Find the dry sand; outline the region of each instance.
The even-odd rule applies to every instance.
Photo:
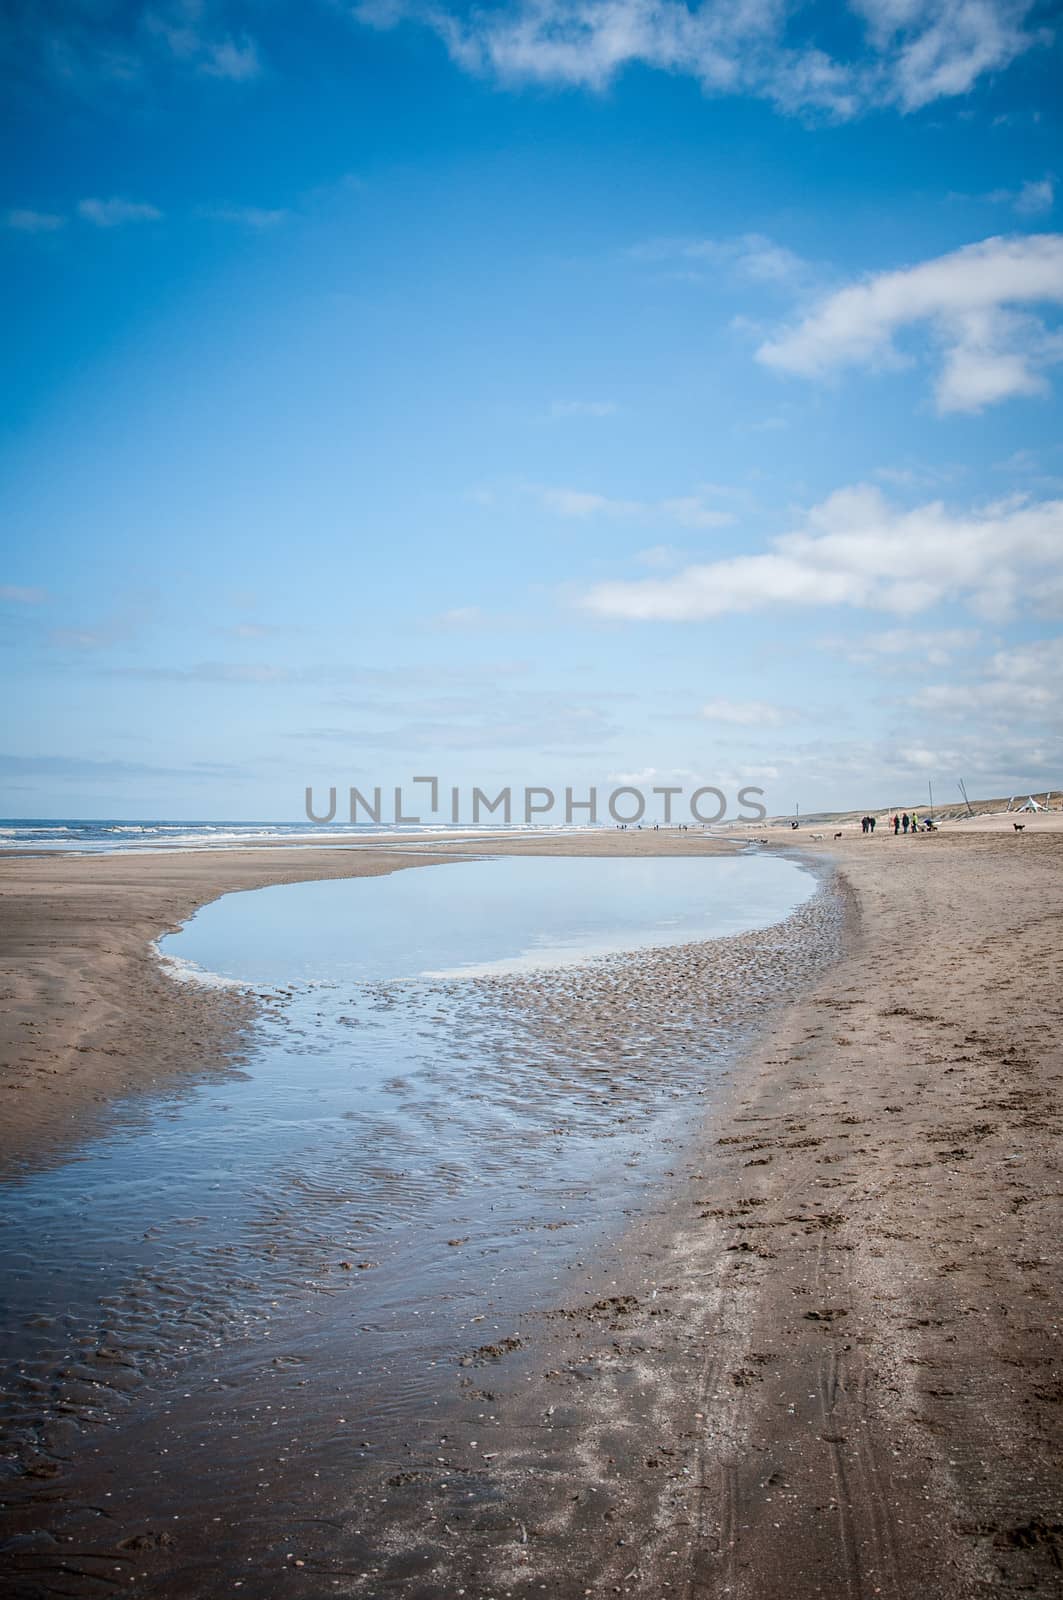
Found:
[[[850,908],[844,958],[787,1010],[737,1072],[729,1100],[691,1174],[676,1173],[666,1215],[633,1230],[611,1283],[544,1312],[516,1349],[473,1353],[449,1436],[445,1478],[433,1453],[361,1493],[342,1519],[298,1532],[299,1572],[250,1571],[241,1592],[432,1596],[612,1595],[713,1597],[950,1597],[1059,1592],[1063,1546],[1060,1332],[1063,842],[1055,817],[1033,818],[1026,832],[957,829],[916,839],[854,835],[804,847],[837,857]],[[4,862],[4,989],[17,995],[15,1069],[4,1090],[17,1115],[9,1152],[37,1150],[106,1095],[182,1063],[200,1068],[238,1020],[207,996],[193,1018],[142,946],[210,895],[255,883],[393,869],[394,856],[331,852]],[[145,1549],[145,1594],[193,1595],[163,1543]],[[595,850],[703,850],[696,835],[595,835]],[[588,840],[537,844],[582,854]],[[182,1016],[187,1035],[161,1047]]]
[[[58,1142],[85,1137],[101,1109],[119,1095],[156,1088],[176,1073],[207,1070],[235,1045],[250,1008],[243,997],[177,983],[161,968],[150,943],[178,927],[202,904],[227,892],[280,882],[388,872],[403,862],[366,852],[246,850],[220,853],[124,854],[71,857],[8,857],[0,862],[0,1104],[0,1170],[35,1157]]]

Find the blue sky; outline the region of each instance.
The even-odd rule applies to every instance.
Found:
[[[1007,792],[1063,782],[1058,684],[1063,662],[1063,328],[1059,48],[1047,8],[998,0],[867,0],[846,6],[549,0],[466,10],[393,3],[54,0],[6,7],[0,30],[6,128],[0,242],[9,370],[0,407],[5,735],[0,756],[0,811],[12,816],[299,818],[305,784],[390,784],[427,771],[452,784],[758,783],[771,809],[884,805],[935,794]]]

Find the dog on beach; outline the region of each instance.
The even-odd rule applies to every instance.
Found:
[[[1025,825],[1026,824],[1014,823],[1013,824],[1014,831],[1019,832],[1024,831]]]
[[[843,837],[843,833],[840,831],[833,833],[833,839],[839,839]]]

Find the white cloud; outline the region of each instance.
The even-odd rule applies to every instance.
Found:
[[[645,768],[627,772],[615,772],[607,774],[607,782],[634,786],[638,786],[652,782],[656,778],[674,776],[670,773],[665,773],[654,767],[643,767]]]
[[[1013,395],[1041,392],[1045,386],[1038,367],[1063,359],[1063,341],[1034,317],[1008,309],[1020,305],[1063,302],[1063,235],[1049,234],[985,240],[915,266],[881,273],[828,295],[796,326],[761,344],[756,359],[775,370],[816,378],[844,366],[896,366],[902,358],[893,341],[904,328],[928,322],[944,357],[936,388],[939,411],[974,411]]]
[[[551,403],[549,415],[552,420],[557,420],[576,417],[595,418],[604,418],[617,414],[619,408],[615,403],[606,401],[596,401],[556,400]]]
[[[1039,587],[1033,603],[1033,610],[1040,618],[1063,618],[1063,572],[1059,576],[1045,581]]]
[[[1053,175],[1049,174],[1040,180],[1026,180],[1017,191],[1004,188],[992,191],[983,197],[990,202],[1010,205],[1020,216],[1035,216],[1049,211],[1053,208],[1055,188]]]
[[[206,41],[202,44],[198,70],[208,76],[238,82],[246,81],[257,76],[262,69],[257,47],[253,39],[244,34],[238,41],[227,37],[216,41]]]
[[[994,470],[1005,472],[1029,473],[1038,471],[1040,467],[1040,462],[1036,453],[1028,448],[1022,448],[1013,452],[1004,460],[993,463]]]
[[[1010,724],[1048,716],[1058,724],[1063,713],[1057,685],[1063,670],[1063,637],[1055,637],[996,652],[984,665],[982,675],[975,681],[927,685],[913,696],[914,703],[925,711],[964,718],[973,713],[999,716]]]
[[[108,676],[153,682],[183,682],[217,684],[273,684],[286,681],[291,677],[287,668],[266,663],[201,662],[188,667],[120,667],[108,669]],[[57,643],[84,650],[94,650],[113,642],[112,637],[89,632],[70,632],[56,638]]]
[[[1047,681],[1050,687],[1063,675],[1063,637],[1057,636],[1032,642],[996,652],[989,660],[989,671],[993,676],[1015,684],[1028,684]]]
[[[217,0],[138,0],[134,5],[113,0],[83,0],[49,5],[43,18],[42,7],[33,0],[17,0],[0,9],[0,53],[6,63],[17,62],[22,72],[47,78],[75,94],[93,96],[121,89],[131,92],[147,90],[155,81],[174,72],[200,75],[229,82],[245,82],[258,76],[262,69],[257,43],[248,34],[225,31],[223,12],[228,8]]]
[[[904,746],[897,752],[902,765],[917,772],[932,773],[940,767],[943,758],[939,749],[933,749],[923,746]]]
[[[157,46],[159,56],[206,76],[238,82],[256,77],[261,72],[261,63],[256,42],[246,33],[237,38],[225,33],[213,34],[203,25],[210,21],[200,0],[171,0],[144,10],[139,32],[148,46]]]
[[[154,205],[133,202],[117,197],[107,199],[85,198],[76,207],[77,215],[83,220],[101,228],[110,228],[133,222],[162,220],[163,212]],[[291,213],[284,209],[270,209],[251,206],[201,207],[195,214],[207,220],[230,223],[256,230],[265,230],[276,226],[287,220]],[[64,228],[67,219],[63,215],[26,209],[15,209],[7,212],[4,220],[7,228],[28,233],[54,232]]]
[[[692,529],[713,529],[731,524],[734,520],[733,514],[707,505],[702,496],[695,495],[662,500],[646,508],[649,514],[656,514],[674,521],[681,526]]]
[[[1054,181],[1050,175],[1039,181],[1028,180],[1023,184],[1014,200],[1015,210],[1021,215],[1035,215],[1051,210],[1054,204]]]
[[[884,482],[897,487],[928,489],[941,486],[953,480],[963,469],[944,467],[931,468],[921,465],[917,467],[886,466],[875,469],[874,476]]]
[[[776,726],[790,719],[793,715],[780,706],[761,701],[736,701],[718,697],[710,700],[702,707],[701,714],[705,720],[739,726]]]
[[[872,796],[899,809],[927,798],[927,778],[933,782],[938,805],[960,803],[957,778],[964,776],[973,799],[1057,785],[1063,765],[1063,739],[1035,728],[1011,732],[1002,720],[992,720],[983,730],[973,718],[945,733],[935,726],[932,738],[927,733],[890,738],[843,741],[812,740],[774,758],[787,779],[789,794],[802,796],[802,810],[810,809],[802,792],[811,779],[816,785],[815,803],[832,809],[841,803],[864,806]],[[925,729],[928,717],[920,712],[920,721]]]
[[[1032,6],[1027,0],[909,0],[852,0],[852,8],[867,20],[871,43],[888,63],[894,97],[905,111],[913,111],[937,99],[968,93],[983,74],[1003,68],[1043,36],[1024,32],[1023,23]]]
[[[838,491],[808,513],[801,530],[775,538],[768,551],[691,566],[671,577],[600,583],[583,600],[584,607],[599,616],[635,620],[693,621],[778,607],[848,606],[911,616],[947,600],[960,600],[982,616],[1000,620],[1013,613],[1019,599],[1036,597],[1042,586],[1063,576],[1063,500],[1028,502],[1019,497],[955,515],[940,500],[910,509],[896,508],[874,487],[863,485]]]
[[[708,95],[741,94],[766,99],[786,114],[823,114],[841,121],[882,105],[910,112],[940,99],[959,96],[1051,36],[1026,24],[1035,0],[847,0],[858,31],[844,58],[831,53],[840,30],[832,8],[801,6],[797,0],[503,0],[496,6],[447,6],[444,0],[355,0],[348,10],[367,27],[390,28],[409,18],[436,32],[460,69],[511,84],[547,84],[603,90],[626,68],[637,65],[694,79]],[[120,86],[143,89],[161,74],[177,70],[237,84],[257,79],[263,69],[259,47],[251,35],[224,29],[224,8],[198,0],[148,0],[133,6],[98,0],[49,7],[47,27],[28,0],[0,23],[0,48],[12,62],[61,82],[75,92]]]
[[[713,239],[667,238],[652,239],[630,248],[626,253],[631,259],[653,263],[680,262],[697,267],[709,267],[725,271],[755,283],[790,286],[809,275],[810,265],[793,251],[758,233],[748,233],[729,238]],[[689,276],[696,279],[701,275],[694,270]]]
[[[274,625],[246,622],[236,624],[226,631],[234,637],[249,640],[258,640],[275,636],[284,630]]]
[[[676,783],[690,783],[695,785],[707,781],[702,775],[689,768],[675,767],[662,768],[651,766],[647,766],[637,770],[609,772],[606,776],[608,783],[639,787],[655,784]]]
[[[133,202],[115,197],[105,200],[94,198],[83,199],[78,203],[77,212],[82,219],[98,227],[109,228],[133,222],[161,220],[163,213],[153,205]]]
[[[629,65],[636,64],[695,79],[707,94],[750,94],[768,99],[785,112],[821,111],[842,120],[876,105],[895,105],[908,112],[941,98],[966,94],[984,74],[1001,69],[1044,37],[1023,27],[1033,0],[850,0],[850,8],[865,25],[865,44],[856,61],[836,59],[821,44],[807,11],[785,0],[708,0],[689,5],[679,0],[514,0],[495,8],[450,11],[422,0],[364,0],[353,13],[365,24],[383,29],[411,16],[440,34],[454,62],[468,72],[512,83],[543,83],[603,90]]]
[[[1026,715],[1040,714],[1056,704],[1057,696],[1045,685],[1031,686],[1018,695],[1014,685],[1000,680],[987,680],[972,684],[950,684],[930,685],[912,694],[912,703],[921,710],[946,715],[964,717],[972,713],[1003,713],[1012,721],[1022,721]]]
[[[28,233],[48,233],[60,230],[65,224],[65,218],[60,215],[28,209],[17,208],[7,211],[5,219],[6,226],[13,230]]]
[[[666,520],[690,529],[710,529],[725,526],[735,521],[733,515],[711,506],[702,494],[668,498],[652,502],[622,499],[566,487],[540,487],[534,491],[546,509],[566,518],[587,519],[601,516],[615,519]]]
[[[471,605],[452,608],[439,614],[436,621],[439,626],[447,630],[463,631],[480,627],[488,620],[479,606]]]
[[[972,650],[979,638],[978,630],[957,629],[917,630],[901,627],[877,632],[861,632],[858,639],[829,639],[821,641],[822,647],[843,655],[854,664],[904,668],[946,665],[957,653]]]
[[[641,565],[654,569],[666,569],[677,565],[682,558],[682,552],[672,546],[660,544],[636,552],[634,559]]]
[[[561,516],[575,518],[586,518],[598,515],[621,517],[638,515],[643,508],[640,502],[618,499],[597,493],[561,487],[545,487],[539,492],[544,507]]]
[[[275,227],[288,219],[290,213],[284,209],[269,209],[250,206],[232,206],[228,207],[205,208],[198,213],[207,220],[231,223],[257,230],[263,230]]]

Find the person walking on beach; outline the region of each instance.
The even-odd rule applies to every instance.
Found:
[[[904,813],[902,817],[902,826],[904,834],[908,834],[910,820],[908,814]]]
[[[892,818],[892,825],[895,836],[899,833],[900,825],[900,819],[898,814],[894,814]]]
[[[869,830],[872,834],[874,833],[877,819],[873,815],[869,817]]]
[[[865,816],[861,818],[861,823],[862,833],[866,834],[868,831],[868,818]]]
[[[911,817],[910,825],[912,833],[917,833],[919,828],[919,820],[917,814],[913,813]]]

